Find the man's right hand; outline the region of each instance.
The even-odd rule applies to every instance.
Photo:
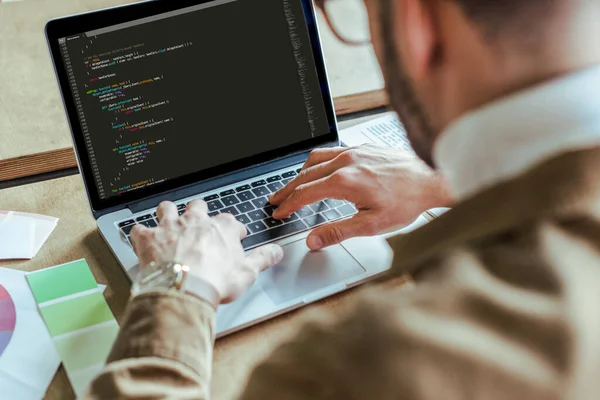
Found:
[[[323,226],[314,230],[307,239],[308,248],[317,250],[353,237],[375,235],[389,228],[408,225],[422,213],[430,208],[446,206],[451,203],[449,192],[445,179],[412,154],[396,149],[379,147],[371,145],[364,145],[356,148],[341,148],[319,149],[312,152],[299,175],[287,185],[272,196],[270,202],[278,207],[272,216],[280,219],[285,218],[301,208],[327,198],[346,200],[355,204],[359,212],[352,218]]]

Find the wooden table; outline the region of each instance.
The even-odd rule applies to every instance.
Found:
[[[132,2],[132,0],[25,0],[20,2],[0,3],[0,182],[12,179],[76,167],[70,135],[43,32],[45,22],[54,17]],[[346,46],[333,37],[326,24],[320,23],[323,43],[332,90],[338,115],[343,115],[361,110],[376,108],[387,104],[387,99],[382,89],[383,83],[371,46]]]
[[[39,213],[60,218],[57,227],[35,258],[30,261],[0,261],[0,267],[14,268],[24,271],[32,271],[83,258],[87,260],[97,281],[108,286],[104,294],[117,320],[121,321],[129,294],[129,282],[96,228],[95,222],[90,212],[81,177],[78,175],[7,189],[0,191],[0,209]],[[298,315],[313,309],[326,309],[338,312],[348,304],[348,298],[352,292],[348,292],[325,300],[318,304],[310,306],[221,339],[217,341],[214,355],[213,398],[217,400],[232,400],[244,386],[245,379],[255,364],[266,356],[278,344],[294,333],[302,319]],[[61,366],[45,398],[60,400],[73,398],[74,396],[64,371]],[[362,118],[344,125],[361,122],[369,118]]]

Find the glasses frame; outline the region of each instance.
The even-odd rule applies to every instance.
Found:
[[[343,43],[350,46],[361,46],[370,44],[370,40],[359,40],[349,39],[339,32],[332,20],[325,6],[326,0],[313,0],[315,5],[322,13],[328,26],[336,38]]]

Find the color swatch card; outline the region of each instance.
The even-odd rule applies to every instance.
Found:
[[[102,370],[113,343],[118,333],[119,327],[85,260],[80,260],[28,274],[27,278],[43,319],[53,340],[74,390],[78,397],[84,393],[90,383]]]

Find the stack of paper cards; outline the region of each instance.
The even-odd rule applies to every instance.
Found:
[[[60,358],[51,338],[39,313],[37,305],[32,295],[26,279],[26,274],[22,271],[0,268],[0,399],[42,399],[60,364]]]
[[[58,223],[58,218],[35,214],[0,210],[0,259],[30,259],[34,257],[48,238]]]
[[[26,276],[42,316],[62,361],[77,396],[81,396],[91,381],[102,370],[113,343],[118,333],[119,327],[85,260],[81,260],[31,273]]]

